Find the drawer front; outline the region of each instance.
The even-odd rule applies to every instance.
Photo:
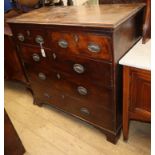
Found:
[[[51,61],[52,63],[53,69],[55,69],[58,71],[67,73],[76,78],[79,80],[83,80],[84,78],[86,81],[93,82],[91,83],[102,85],[100,86],[112,87],[113,83],[112,72],[112,65],[109,63],[102,62],[100,61],[96,61],[89,59],[81,57],[71,55],[66,55],[54,53],[51,54],[54,55],[54,59],[52,55]]]
[[[140,113],[145,115],[145,113],[147,114],[151,112],[151,72],[149,71],[143,70],[141,69],[137,70],[133,68],[130,68],[130,77],[131,75],[130,82],[130,102],[129,109],[132,113],[133,112],[140,114]]]
[[[92,101],[92,100],[88,102],[84,102],[83,100],[79,100],[69,96],[59,91],[54,90],[56,91],[53,92],[53,90],[54,89],[46,88],[41,90],[45,90],[36,94],[37,103],[38,102],[50,104],[62,110],[80,118],[86,121],[97,125],[110,130],[113,130],[114,126],[114,119],[113,112],[104,108],[100,103],[101,102],[96,102]],[[53,93],[51,93],[52,91]]]
[[[42,53],[41,48],[34,46],[30,45],[32,46],[27,45],[23,45],[21,46],[20,47],[20,54],[22,58],[23,61],[32,65],[33,67],[33,65],[39,68],[40,67],[49,68],[48,66],[50,65],[51,61],[52,60],[50,54],[51,56],[51,50],[47,48],[44,48],[44,54]]]
[[[112,59],[112,45],[110,37],[97,34],[89,33],[84,33],[60,32],[52,32],[50,37],[52,48],[54,52],[71,53],[79,55],[83,55],[89,57],[98,59],[102,59],[111,61]]]
[[[36,69],[34,68],[30,65],[26,64],[27,72],[29,80],[33,90],[33,87],[42,86],[47,87],[51,87],[51,89],[58,90],[75,98],[79,100],[83,100],[84,102],[88,102],[92,101],[100,103],[100,105],[106,109],[111,109],[112,111],[113,105],[113,94],[112,89],[107,88],[93,84],[88,82],[78,81],[67,74],[62,73],[58,72],[51,71],[46,69]]]
[[[42,45],[43,46],[48,47],[48,41],[47,34],[46,30],[43,30],[35,28],[29,27],[25,27],[21,28],[21,26],[19,27],[17,26],[12,28],[14,33],[14,35],[16,39],[18,42],[19,43],[24,44],[22,43],[29,44],[40,46],[41,43]]]

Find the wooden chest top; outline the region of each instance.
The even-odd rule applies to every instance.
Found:
[[[13,18],[7,21],[10,23],[26,23],[36,24],[57,25],[62,25],[77,26],[96,27],[115,28],[132,16],[146,5],[143,3],[138,3],[136,4],[118,4],[98,5],[82,6],[56,7],[46,7],[39,9],[33,11],[14,18]]]

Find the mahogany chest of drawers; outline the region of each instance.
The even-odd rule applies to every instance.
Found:
[[[49,7],[42,8],[20,16],[8,21],[12,29],[15,40],[18,47],[18,51],[24,67],[28,79],[31,85],[33,91],[35,103],[39,105],[45,104],[49,104],[93,125],[98,128],[106,134],[108,140],[114,143],[117,141],[121,128],[122,123],[121,114],[122,109],[121,104],[121,82],[121,69],[118,65],[118,60],[140,39],[141,35],[143,16],[144,4],[132,4],[120,5],[115,4],[111,5],[101,5],[73,7],[61,7],[57,8]]]

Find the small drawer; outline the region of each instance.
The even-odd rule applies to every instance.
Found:
[[[44,55],[42,52],[40,47],[33,46],[31,45],[32,46],[28,45],[21,45],[20,48],[20,55],[23,61],[39,67],[44,66],[45,69],[50,64],[52,59],[50,61],[51,55],[50,57],[51,51],[51,50],[47,48],[44,48]]]
[[[111,38],[107,36],[97,34],[93,33],[89,33],[71,32],[52,32],[50,35],[50,39],[52,43],[49,43],[52,45],[51,49],[57,52],[68,53],[70,53],[79,55],[83,55],[92,58],[98,59],[102,59],[110,61],[112,60],[112,47]]]
[[[30,44],[40,46],[40,44],[41,44],[46,47],[48,47],[48,41],[47,43],[48,37],[47,39],[47,34],[46,30],[42,31],[43,30],[31,27],[25,26],[23,28],[17,26],[12,28],[14,33],[13,35],[15,36],[16,40],[19,43],[24,44],[22,43],[26,44]]]
[[[95,61],[87,58],[81,57],[75,55],[69,54],[60,54],[51,52],[53,53],[50,55],[54,54],[54,59],[52,55],[51,61],[53,68],[51,66],[51,69],[54,69],[58,71],[61,71],[68,74],[73,77],[79,80],[83,80],[88,81],[91,83],[98,84],[102,86],[108,87],[112,87],[113,85],[113,80],[112,76],[113,74],[112,69],[112,65],[111,63],[107,63],[100,61]]]

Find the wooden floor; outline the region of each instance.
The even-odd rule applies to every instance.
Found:
[[[130,125],[130,129],[129,138],[128,142],[123,142],[122,134],[116,146],[106,141],[105,136],[96,129],[89,125],[64,113],[54,109],[47,105],[42,107],[41,108],[33,104],[33,99],[31,95],[22,85],[15,83],[5,82],[5,108],[12,121],[17,132],[23,143],[27,152],[25,155],[150,155],[150,146],[151,148],[150,139],[151,139],[150,132],[151,125],[150,124],[131,121]]]

